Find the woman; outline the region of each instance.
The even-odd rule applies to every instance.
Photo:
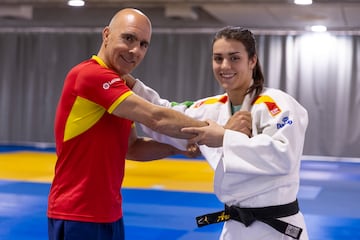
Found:
[[[214,185],[214,190],[219,200],[225,204],[225,210],[217,213],[201,216],[197,218],[199,226],[225,221],[220,239],[226,240],[243,239],[308,239],[305,223],[296,201],[299,188],[299,176],[300,162],[308,120],[307,111],[293,98],[281,90],[265,88],[263,76],[256,52],[256,43],[253,35],[249,30],[238,27],[225,27],[216,33],[213,42],[213,54],[212,60],[214,77],[225,90],[225,94],[198,100],[192,104],[172,106],[170,102],[161,98],[155,91],[147,87],[138,80],[128,83],[134,92],[154,103],[168,107],[172,107],[194,118],[208,121],[209,126],[200,128],[186,128],[182,131],[199,134],[191,142],[198,143],[202,154],[215,170]],[[170,143],[179,148],[186,146],[187,142],[157,134],[145,128],[146,132],[159,141]],[[244,129],[240,132],[229,129],[236,125],[231,117],[235,112],[242,121],[238,127]]]

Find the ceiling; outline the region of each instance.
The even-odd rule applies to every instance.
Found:
[[[154,29],[198,29],[217,28],[227,25],[234,25],[243,26],[254,30],[275,31],[305,31],[310,25],[319,24],[327,25],[329,31],[360,32],[360,0],[344,0],[340,1],[326,0],[313,0],[314,4],[305,6],[294,5],[291,0],[172,0],[87,0],[85,7],[70,8],[66,4],[66,0],[0,0],[0,27],[102,27],[108,23],[110,17],[119,9],[126,7],[135,7],[140,9],[149,16],[152,21]]]

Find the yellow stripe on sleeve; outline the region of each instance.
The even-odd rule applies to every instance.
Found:
[[[114,102],[109,108],[108,111],[110,113],[112,113],[117,106],[129,96],[133,94],[133,92],[131,91],[129,91],[123,94],[115,101]]]
[[[266,102],[272,102],[273,104],[274,100],[272,98],[266,95],[262,95],[258,97],[254,103],[254,104],[258,104]]]
[[[256,100],[254,104],[259,104],[264,103],[267,107],[271,115],[274,116],[281,112],[281,110],[276,103],[271,97],[266,95],[262,95]]]

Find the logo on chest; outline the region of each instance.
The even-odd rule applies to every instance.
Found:
[[[293,121],[288,118],[290,117],[285,117],[283,118],[281,123],[277,123],[277,129],[281,129],[282,128],[286,125],[292,125],[293,123]]]

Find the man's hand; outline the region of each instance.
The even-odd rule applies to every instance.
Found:
[[[241,132],[245,134],[250,137],[252,136],[252,120],[251,113],[247,111],[238,111],[229,119],[224,127],[226,129],[228,129]]]
[[[201,156],[201,152],[198,146],[199,145],[193,144],[188,144],[187,149],[186,151],[181,151],[180,154],[184,154],[183,155],[189,158],[196,158],[200,156]]]

